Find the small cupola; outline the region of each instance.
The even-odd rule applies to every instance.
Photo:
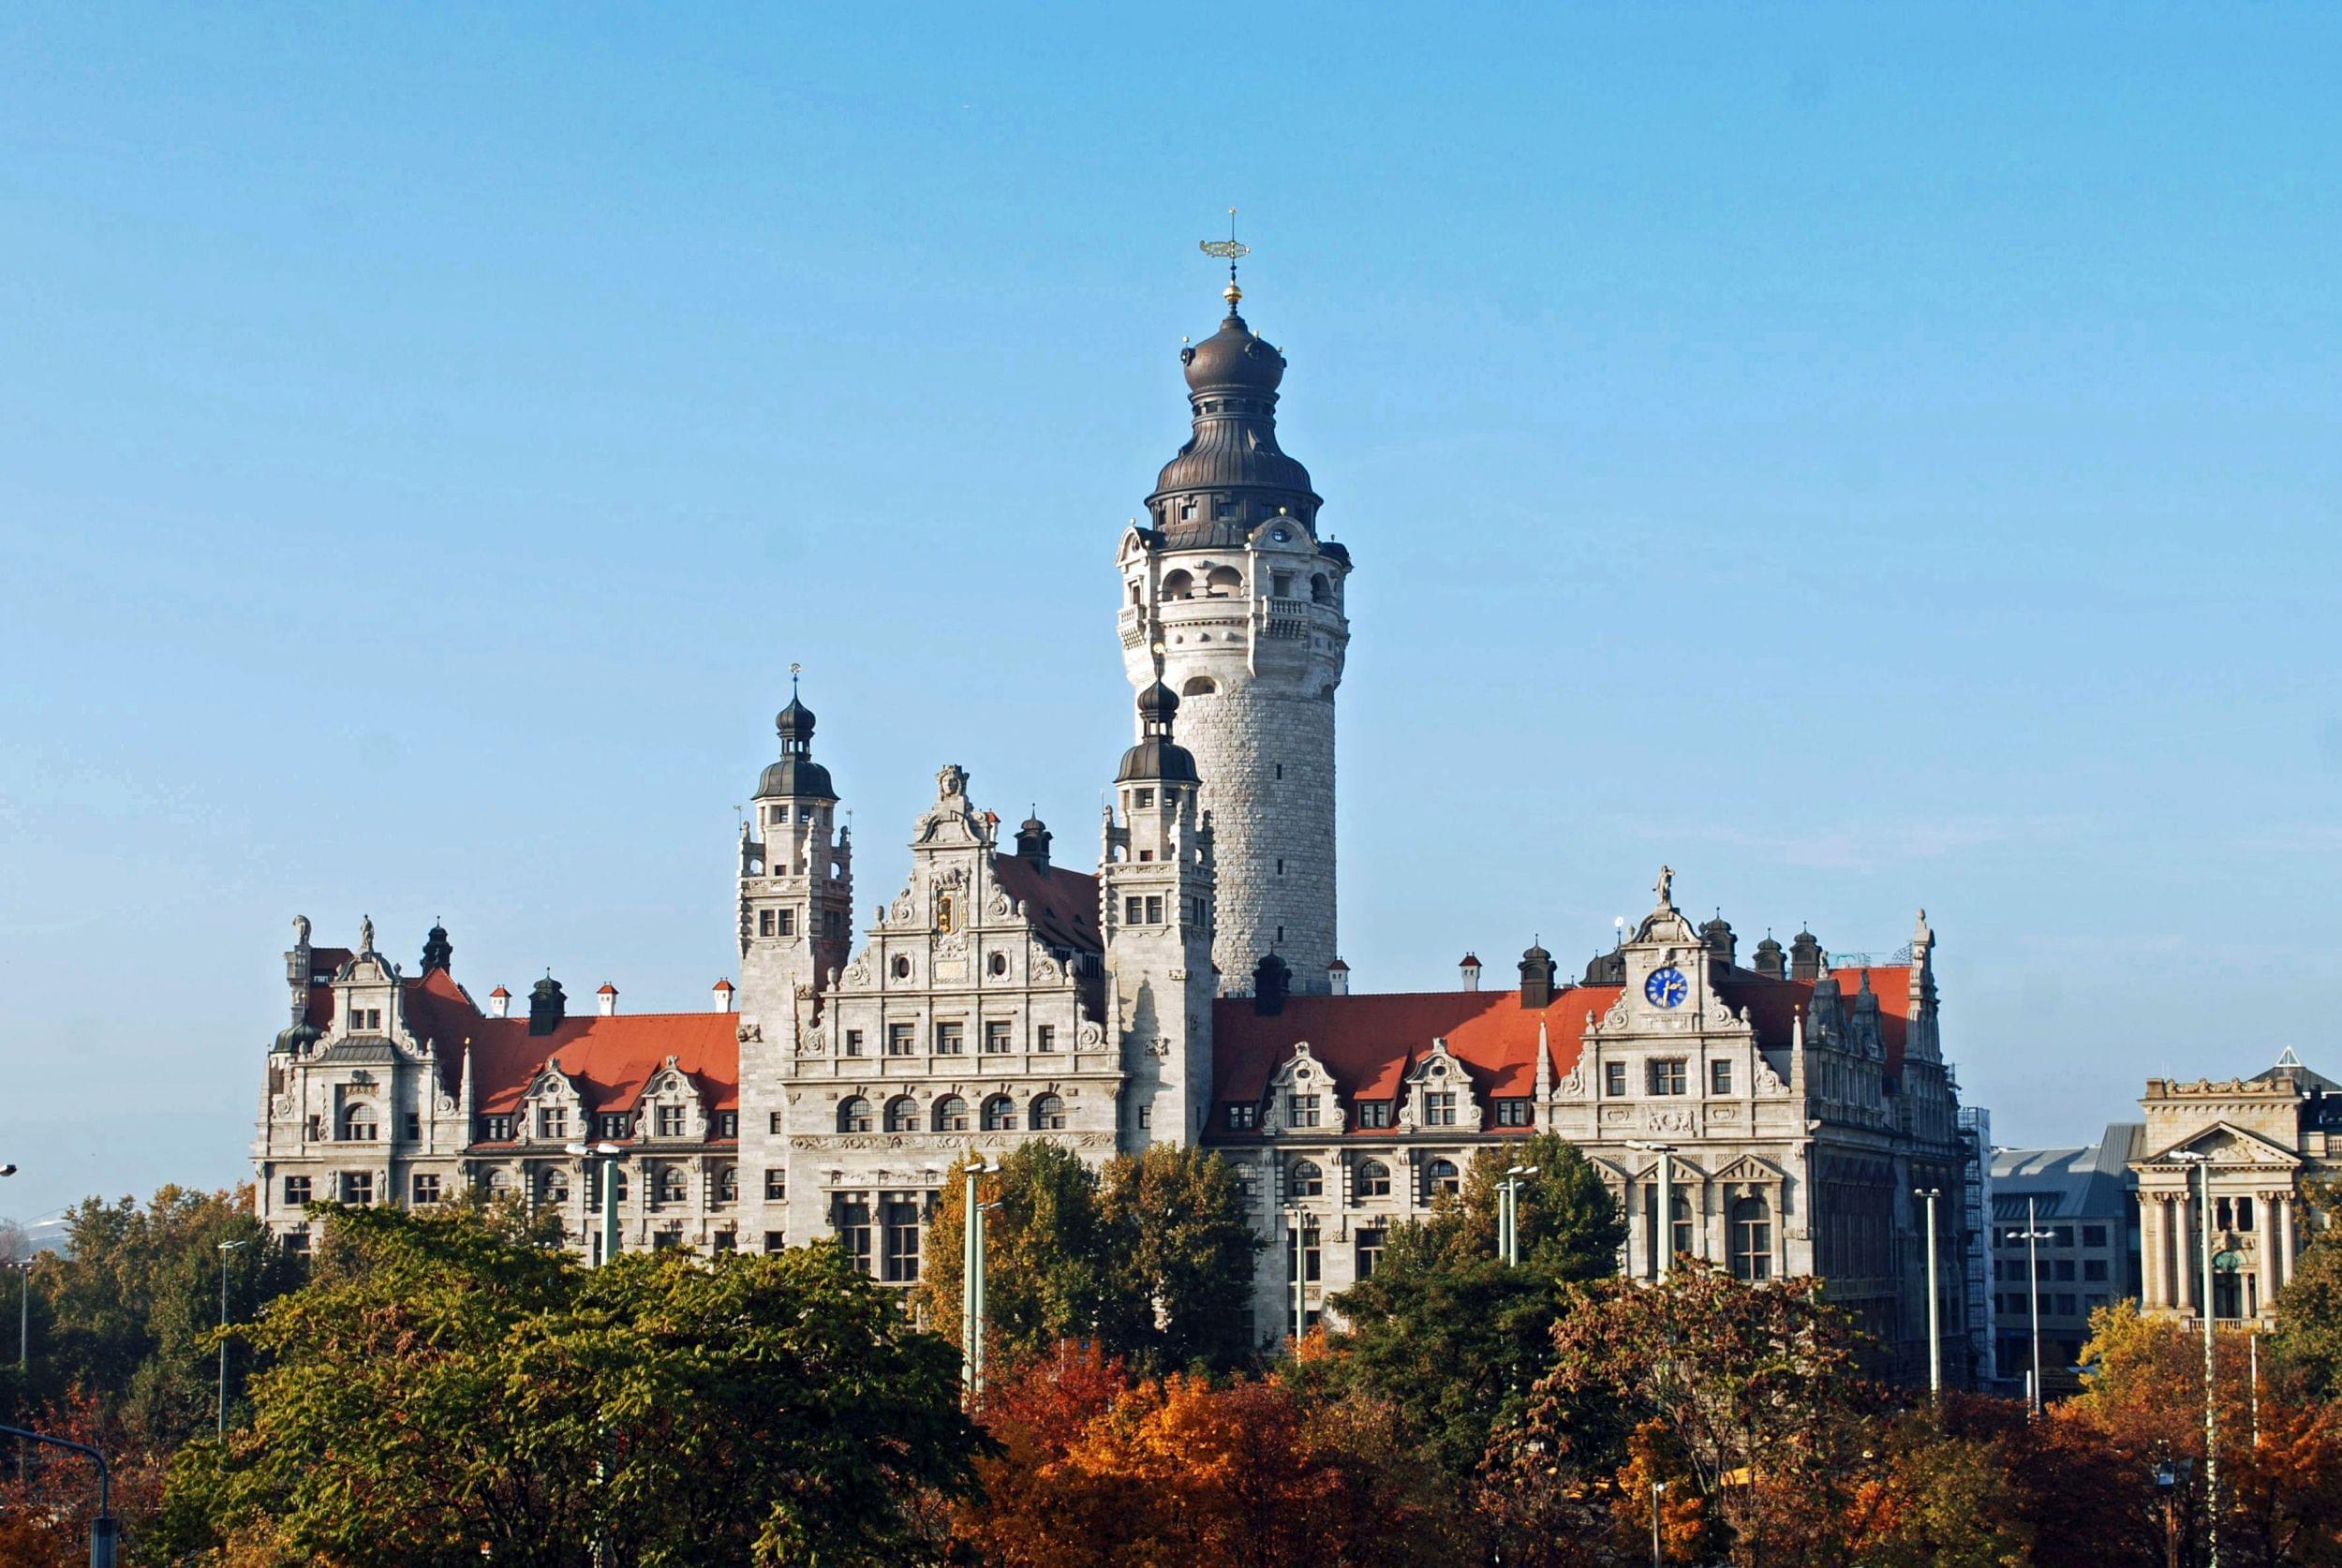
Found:
[[[444,925],[436,921],[427,934],[422,955],[421,972],[426,975],[434,971],[449,971],[452,968],[452,943]]]
[[[1173,724],[1180,701],[1159,678],[1138,694],[1139,743],[1127,750],[1117,776],[1116,783],[1143,782],[1196,785],[1200,779],[1193,755],[1173,741]]]
[[[1551,954],[1534,941],[1532,946],[1524,952],[1519,967],[1521,1005],[1525,1008],[1543,1008],[1550,1004],[1555,992],[1556,968]]]
[[[712,988],[712,1011],[720,1013],[730,1013],[734,1009],[735,988],[727,977],[718,981]]]
[[[1482,966],[1475,954],[1468,952],[1460,962],[1460,971],[1462,989],[1468,992],[1479,991],[1482,970]]]
[[[1789,978],[1797,981],[1811,982],[1818,979],[1822,971],[1822,948],[1815,935],[1808,929],[1801,929],[1792,939],[1789,950]]]
[[[1328,963],[1327,975],[1328,994],[1336,996],[1347,996],[1350,989],[1350,968],[1343,959],[1337,956]]]
[[[1736,962],[1737,940],[1731,925],[1721,916],[1720,910],[1713,919],[1699,927],[1701,940],[1712,960],[1727,968]]]
[[[512,994],[499,984],[489,995],[489,1017],[501,1019],[509,1016]]]
[[[597,991],[598,1012],[600,1016],[606,1017],[615,1016],[617,1010],[618,992],[613,984],[606,982]]]
[[[1052,836],[1038,817],[1036,807],[1019,826],[1015,840],[1016,859],[1028,862],[1044,870],[1049,868],[1049,847]]]
[[[549,973],[533,986],[529,1002],[529,1031],[531,1035],[548,1035],[555,1031],[565,1019],[566,998],[562,986]]]
[[[1767,978],[1780,979],[1786,977],[1786,957],[1781,944],[1769,933],[1756,947],[1753,960],[1755,972]]]
[[[1291,976],[1290,968],[1281,956],[1272,951],[1263,955],[1254,970],[1253,1001],[1256,1014],[1274,1015],[1282,1013],[1290,992]]]
[[[758,787],[758,798],[796,796],[834,802],[837,798],[828,770],[811,760],[810,746],[816,717],[796,696],[793,666],[792,701],[776,716],[776,726],[780,744],[780,759],[763,770]]]

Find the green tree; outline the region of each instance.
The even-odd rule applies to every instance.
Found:
[[[1554,1134],[1541,1134],[1476,1154],[1459,1198],[1442,1200],[1427,1221],[1392,1232],[1375,1273],[1334,1300],[1347,1325],[1312,1374],[1329,1383],[1356,1388],[1390,1403],[1414,1440],[1454,1479],[1468,1478],[1478,1468],[1493,1427],[1520,1412],[1531,1383],[1550,1359],[1552,1328],[1576,1298],[1575,1286],[1613,1273],[1625,1225],[1603,1180],[1578,1150]],[[1521,1265],[1506,1266],[1496,1257],[1498,1189],[1506,1170],[1515,1164],[1539,1168],[1519,1185]]]
[[[1140,1366],[1165,1371],[1201,1365],[1221,1369],[1239,1364],[1252,1353],[1245,1320],[1258,1240],[1245,1216],[1242,1193],[1232,1168],[1220,1154],[1160,1144],[1111,1161],[1104,1174],[1100,1208],[1111,1251],[1105,1262],[1120,1352]]]
[[[965,1493],[981,1440],[956,1407],[956,1359],[948,1344],[909,1326],[890,1298],[827,1245],[769,1255],[628,1254],[600,1271],[502,1234],[480,1214],[334,1211],[335,1265],[243,1332],[272,1357],[254,1383],[251,1427],[184,1448],[171,1470],[160,1542],[166,1551],[243,1562],[393,1564],[514,1563],[659,1565],[711,1561],[894,1563],[935,1556],[926,1501]]]
[[[2305,1226],[2310,1238],[2297,1257],[2295,1270],[2275,1300],[2277,1328],[2273,1349],[2299,1370],[2309,1391],[2327,1399],[2342,1398],[2342,1185],[2330,1180],[2311,1183],[2305,1194],[2309,1206],[2322,1222]]]
[[[1099,1206],[1097,1176],[1075,1152],[1056,1144],[1035,1141],[1019,1145],[999,1160],[1000,1170],[980,1179],[979,1201],[995,1206],[986,1213],[987,1340],[996,1362],[1005,1368],[1044,1354],[1064,1339],[1100,1338],[1112,1312],[1106,1268],[1111,1250]],[[912,1303],[922,1321],[941,1335],[956,1338],[961,1311],[966,1181],[956,1170],[947,1180],[932,1220]]]

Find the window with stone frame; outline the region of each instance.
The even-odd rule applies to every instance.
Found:
[[[1754,1195],[1734,1201],[1728,1216],[1728,1237],[1731,1270],[1736,1279],[1753,1281],[1768,1280],[1772,1275],[1771,1222],[1770,1206],[1764,1197]]]
[[[303,1207],[312,1201],[312,1179],[306,1176],[288,1176],[283,1178],[283,1200],[286,1206],[291,1207]]]
[[[1391,1174],[1388,1166],[1380,1160],[1368,1159],[1357,1166],[1356,1193],[1361,1198],[1384,1198],[1389,1196],[1391,1190]]]
[[[683,1169],[679,1165],[668,1164],[658,1168],[654,1176],[653,1202],[659,1206],[681,1205],[687,1201],[688,1186]]]
[[[1687,1092],[1686,1060],[1681,1058],[1653,1058],[1647,1063],[1647,1093],[1656,1096],[1681,1096]]]
[[[738,1112],[718,1112],[714,1118],[716,1135],[720,1138],[734,1139],[738,1136]]]
[[[1320,1124],[1321,1098],[1315,1094],[1297,1095],[1288,1096],[1287,1107],[1288,1111],[1287,1125],[1292,1128],[1314,1128]]]
[[[607,1139],[624,1138],[630,1136],[630,1117],[624,1114],[606,1114],[599,1118],[601,1137]],[[778,1132],[780,1128],[777,1127],[773,1130]]]
[[[833,1199],[831,1222],[837,1239],[857,1269],[867,1275],[870,1272],[872,1257],[872,1229],[870,1206],[867,1202],[840,1195]]]
[[[1061,1096],[1052,1093],[1045,1093],[1035,1098],[1031,1105],[1030,1122],[1031,1130],[1038,1131],[1062,1130],[1066,1124],[1064,1105]]]
[[[842,1055],[852,1058],[859,1058],[865,1054],[864,1032],[861,1028],[848,1028],[843,1033]]]
[[[558,1168],[543,1172],[540,1179],[538,1195],[540,1203],[546,1205],[565,1205],[569,1200],[571,1192],[569,1175]]]
[[[884,1204],[883,1240],[882,1253],[882,1279],[889,1283],[915,1283],[919,1277],[921,1259],[921,1230],[918,1206],[912,1201],[890,1200]]]
[[[371,1105],[361,1102],[348,1105],[342,1114],[341,1137],[343,1141],[372,1142],[378,1137],[378,1130],[374,1109]]]
[[[841,1133],[869,1132],[872,1129],[872,1109],[868,1099],[859,1095],[853,1095],[841,1102],[837,1111],[837,1131]]]
[[[1629,1094],[1627,1067],[1624,1062],[1606,1062],[1604,1069],[1604,1091],[1607,1098],[1624,1098]]]
[[[966,1132],[970,1126],[970,1110],[967,1100],[956,1094],[950,1094],[940,1098],[935,1103],[932,1113],[933,1131],[940,1132]]]
[[[963,1055],[964,1038],[964,1025],[959,1021],[938,1021],[934,1027],[934,1050],[939,1055]]]
[[[887,1025],[886,1053],[891,1057],[907,1057],[913,1054],[915,1042],[913,1023],[899,1022]]]
[[[408,1142],[419,1142],[422,1136],[422,1117],[419,1112],[408,1111],[403,1114],[405,1135]]]
[[[763,1193],[766,1200],[777,1202],[785,1201],[787,1197],[787,1176],[785,1169],[778,1167],[768,1167],[764,1173]]]
[[[1388,1129],[1394,1125],[1394,1102],[1386,1100],[1359,1101],[1356,1106],[1358,1116],[1358,1126],[1367,1129]]]
[[[917,1107],[912,1097],[906,1094],[897,1096],[888,1102],[885,1110],[884,1128],[887,1132],[894,1133],[913,1132],[917,1130],[918,1118]]]
[[[355,1206],[370,1206],[374,1200],[374,1180],[372,1172],[343,1172],[340,1176],[340,1196],[343,1203]]]
[[[1733,1081],[1732,1063],[1728,1058],[1720,1058],[1710,1061],[1710,1089],[1712,1094],[1721,1096],[1733,1093]]]
[[[997,1094],[986,1100],[981,1110],[982,1130],[987,1132],[1015,1131],[1016,1119],[1015,1109],[1013,1100],[1007,1094]]]
[[[1426,1187],[1430,1195],[1456,1194],[1460,1191],[1460,1172],[1453,1161],[1445,1158],[1435,1158],[1426,1166]]]
[[[569,1132],[568,1113],[566,1107],[556,1105],[540,1106],[538,1114],[538,1136],[546,1139],[567,1138]]]
[[[1382,1226],[1359,1227],[1355,1233],[1356,1247],[1355,1279],[1362,1280],[1371,1278],[1383,1256],[1386,1240],[1386,1230]]]
[[[1432,1090],[1423,1094],[1423,1125],[1434,1127],[1456,1126],[1457,1112],[1455,1092],[1451,1090]]]
[[[682,1104],[662,1104],[657,1106],[656,1120],[658,1135],[663,1138],[674,1138],[684,1136],[687,1129],[686,1109]]]
[[[984,1022],[983,1049],[989,1054],[1006,1054],[1013,1048],[1012,1021],[1004,1019],[990,1019]]]
[[[1502,1098],[1495,1101],[1494,1105],[1496,1125],[1500,1127],[1525,1128],[1532,1124],[1532,1102],[1524,1098]]]
[[[1324,1188],[1322,1169],[1313,1161],[1305,1159],[1296,1161],[1289,1169],[1288,1194],[1295,1198],[1322,1196]]]
[[[1045,1024],[1036,1027],[1034,1032],[1036,1051],[1045,1054],[1057,1052],[1057,1032],[1054,1026]]]
[[[719,1168],[717,1174],[716,1193],[716,1202],[720,1205],[730,1206],[737,1201],[738,1181],[736,1166],[727,1164]]]

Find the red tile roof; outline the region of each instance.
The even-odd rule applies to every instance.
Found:
[[[735,988],[727,978],[718,980],[713,987],[713,991],[720,993],[732,993]]]
[[[478,1019],[471,1028],[470,1049],[478,1112],[502,1114],[517,1107],[528,1087],[549,1063],[577,1081],[588,1113],[621,1113],[634,1108],[647,1082],[674,1056],[679,1070],[692,1079],[713,1111],[738,1109],[738,1019],[731,1013],[701,1013],[566,1018],[548,1034],[531,1035],[526,1019]]]
[[[1036,933],[1045,944],[1079,953],[1097,954],[1104,950],[1099,925],[1099,892],[1097,876],[1054,866],[1043,867],[1030,859],[1011,855],[995,855],[992,860],[994,878],[1009,898],[1024,904]]]
[[[1276,1014],[1260,1014],[1250,998],[1222,998],[1214,1004],[1214,1131],[1225,1131],[1224,1104],[1253,1102],[1265,1095],[1269,1078],[1302,1042],[1331,1073],[1344,1101],[1395,1098],[1406,1072],[1444,1037],[1481,1100],[1534,1095],[1538,1023],[1544,1022],[1556,1081],[1577,1066],[1589,1013],[1599,1018],[1617,1000],[1622,986],[1578,984],[1562,990],[1547,1009],[1524,1008],[1516,990],[1292,997]],[[1765,978],[1740,971],[1719,985],[1724,1000],[1747,1012],[1760,1046],[1786,1047],[1792,1042],[1795,1015],[1810,1005],[1813,983]],[[1904,966],[1870,969],[1890,1074],[1902,1070],[1910,1015],[1910,970]],[[1864,970],[1834,970],[1848,1015]]]

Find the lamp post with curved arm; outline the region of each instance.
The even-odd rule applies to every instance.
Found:
[[[111,1512],[111,1472],[103,1454],[93,1446],[10,1426],[0,1426],[0,1432],[19,1439],[79,1453],[90,1458],[97,1467],[100,1486],[99,1509],[91,1528],[91,1568],[115,1568],[118,1526]]]

